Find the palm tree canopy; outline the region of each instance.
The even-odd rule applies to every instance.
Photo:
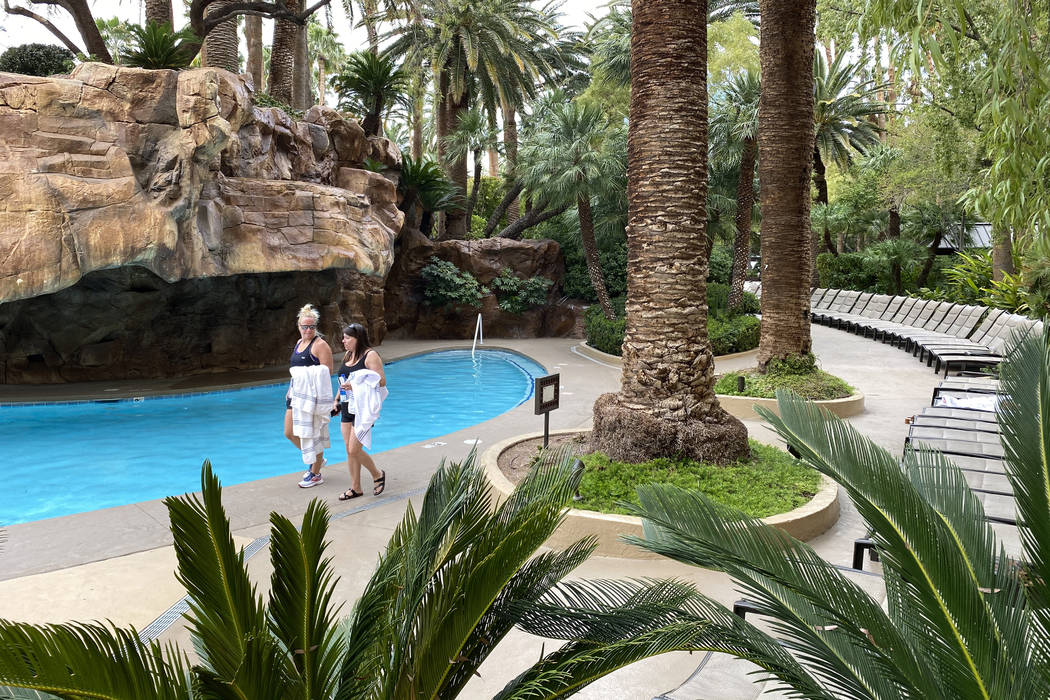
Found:
[[[732,161],[739,161],[739,152],[741,144],[748,141],[754,143],[757,138],[758,124],[758,104],[761,91],[760,76],[752,71],[744,71],[736,74],[713,96],[709,126],[709,141],[714,159],[721,160],[727,158]]]
[[[816,146],[825,161],[831,160],[842,167],[848,166],[852,158],[852,152],[862,152],[879,143],[880,128],[871,119],[889,111],[888,106],[876,97],[879,92],[886,89],[884,85],[860,78],[861,65],[848,63],[845,52],[835,56],[830,65],[822,51],[814,51],[814,71]]]
[[[568,102],[561,101],[555,96],[548,104],[519,152],[518,175],[528,192],[540,200],[554,203],[574,203],[578,197],[589,197],[605,184],[616,177],[625,163],[614,145],[618,142],[613,136],[614,131],[600,106],[594,103]]]

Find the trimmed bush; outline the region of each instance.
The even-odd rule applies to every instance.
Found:
[[[4,72],[43,77],[71,72],[74,64],[74,54],[66,48],[55,45],[39,43],[32,43],[12,47],[0,54],[0,72]]]
[[[741,315],[722,317],[711,315],[708,319],[708,334],[714,355],[725,355],[749,350],[758,346],[760,335],[760,320],[752,315]]]
[[[622,352],[622,347],[625,330],[625,319],[622,315],[613,320],[606,319],[599,306],[595,304],[588,308],[585,315],[585,331],[587,342],[590,346],[609,354],[620,356]]]
[[[879,292],[879,275],[876,266],[871,265],[863,255],[855,253],[843,253],[836,256],[826,252],[818,255],[817,260],[817,269],[820,287],[855,290],[869,292]]]
[[[709,261],[708,282],[712,282],[727,285],[730,283],[731,279],[733,259],[732,247],[722,243],[716,243],[712,249]]]
[[[521,314],[530,309],[545,305],[547,299],[547,293],[553,282],[549,279],[542,277],[534,277],[526,279],[518,278],[509,269],[504,269],[498,277],[492,280],[491,287],[497,298],[500,309],[506,312],[514,314]]]
[[[432,257],[429,264],[422,268],[421,275],[424,285],[424,300],[427,305],[446,311],[466,307],[480,310],[482,303],[482,297],[490,292],[470,273],[462,271],[451,262]]]

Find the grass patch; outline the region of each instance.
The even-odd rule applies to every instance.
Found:
[[[777,373],[759,374],[754,370],[749,370],[724,374],[717,379],[714,389],[717,394],[766,398],[775,398],[776,389],[787,389],[806,399],[813,400],[826,400],[844,398],[854,394],[854,388],[840,378],[818,369],[798,374],[792,373]],[[745,376],[745,391],[738,391],[738,376]]]
[[[672,484],[686,489],[699,491],[714,500],[741,510],[754,517],[763,517],[791,510],[809,501],[819,489],[820,477],[818,472],[796,460],[782,450],[751,440],[752,460],[724,466],[717,466],[690,461],[660,458],[638,465],[612,461],[602,453],[594,453],[581,458],[586,466],[579,491],[584,500],[574,503],[573,507],[609,513],[628,513],[618,502],[638,503],[635,487],[644,483]]]

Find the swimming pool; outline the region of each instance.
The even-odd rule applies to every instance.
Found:
[[[285,383],[195,395],[137,400],[0,406],[0,472],[5,482],[0,494],[0,525],[8,525],[165,497],[199,489],[200,466],[207,457],[225,486],[304,470],[300,454],[283,436]],[[547,373],[540,365],[512,352],[481,350],[473,360],[469,350],[450,350],[409,357],[386,364],[389,392],[373,434],[372,452],[387,450],[460,430],[497,416],[532,397],[533,378]],[[330,423],[331,445],[325,455],[332,464],[346,459],[337,417]],[[289,476],[289,488],[295,488],[296,476]]]

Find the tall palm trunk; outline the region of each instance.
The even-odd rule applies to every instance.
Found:
[[[294,78],[296,45],[298,36],[298,25],[288,20],[275,20],[273,39],[270,61],[270,71],[268,83],[268,92],[273,98],[290,105],[294,104]],[[301,5],[300,0],[286,0],[286,7],[293,12],[299,12]]]
[[[730,292],[728,302],[730,309],[739,306],[743,298],[744,283],[747,272],[750,252],[750,240],[754,194],[754,173],[757,144],[753,139],[748,139],[743,143],[737,192],[736,232],[734,242],[734,254]]]
[[[516,176],[516,167],[518,151],[518,138],[515,108],[511,105],[504,103],[502,107],[504,148],[505,150],[507,178],[508,186],[512,186]],[[517,221],[520,215],[520,202],[518,198],[514,198],[508,207],[506,213],[508,225]]]
[[[1003,273],[1012,274],[1016,273],[1013,261],[1013,253],[1011,231],[993,226],[992,235],[992,266],[993,280],[998,281],[1003,280]]]
[[[293,106],[302,110],[308,109],[311,105],[310,90],[311,81],[310,72],[310,63],[308,51],[308,45],[307,24],[298,25],[295,38],[293,92],[294,99]]]
[[[582,245],[584,252],[589,277],[603,313],[607,319],[613,320],[615,315],[605,283],[594,232],[593,215],[589,196],[581,195],[577,197],[577,207],[580,226]]]
[[[171,0],[145,0],[145,21],[147,24],[152,21],[159,25],[166,24],[170,27],[174,27],[172,4]]]
[[[816,190],[816,202],[827,206],[829,202],[828,189],[826,178],[826,168],[823,162],[819,149],[814,145],[813,152],[813,179]],[[837,246],[833,244],[827,223],[826,216],[823,223],[823,240],[826,250],[833,255],[837,255],[842,252],[842,244]]]
[[[245,32],[247,52],[247,71],[252,77],[254,89],[258,91],[262,90],[264,85],[263,80],[264,65],[263,46],[263,36],[262,17],[254,15],[245,15]]]
[[[326,103],[325,91],[326,93],[326,61],[322,60],[318,60],[317,92],[317,104],[324,106]]]
[[[458,97],[449,96],[446,101],[446,111],[445,127],[447,131],[440,136],[443,138],[458,128],[461,118],[469,109],[469,93]],[[445,229],[443,233],[443,239],[465,239],[469,223],[464,209],[450,210],[445,213]],[[459,189],[462,193],[466,194],[467,172],[467,163],[465,155],[449,157],[446,152],[445,170],[449,178]]]
[[[239,43],[236,17],[231,17],[215,26],[208,34],[204,41],[202,63],[205,67],[214,67],[224,69],[234,73],[239,73],[238,47]],[[230,0],[221,0],[212,4],[208,9],[208,14],[221,9],[228,5]]]
[[[810,293],[810,169],[814,163],[814,94],[813,61],[816,0],[760,0],[761,23],[760,32],[761,91],[759,115],[759,160],[760,198],[762,209],[762,323],[758,362],[763,372],[771,360],[811,352],[809,303]]]
[[[936,259],[937,251],[943,238],[943,229],[937,229],[927,251],[927,255],[922,268],[916,279],[916,286],[919,288],[925,287],[929,276],[931,272]],[[903,288],[902,284],[897,288]],[[897,284],[896,278],[893,283]]]
[[[465,214],[468,231],[471,225],[474,210],[480,192],[482,173],[482,149],[477,149],[472,152],[473,158],[473,177],[471,193],[468,199]]]
[[[628,298],[620,394],[601,395],[594,405],[593,446],[618,460],[636,462],[673,454],[715,462],[734,460],[749,455],[746,428],[720,408],[713,392],[713,357],[707,335],[706,275],[709,261],[705,258],[707,165],[706,0],[634,0],[631,48],[631,95],[628,146]]]
[[[377,24],[375,18],[378,8],[378,3],[374,0],[364,0],[361,4],[363,13],[362,22],[365,26],[368,45],[368,49],[373,55],[378,55],[379,51],[379,44]]]

